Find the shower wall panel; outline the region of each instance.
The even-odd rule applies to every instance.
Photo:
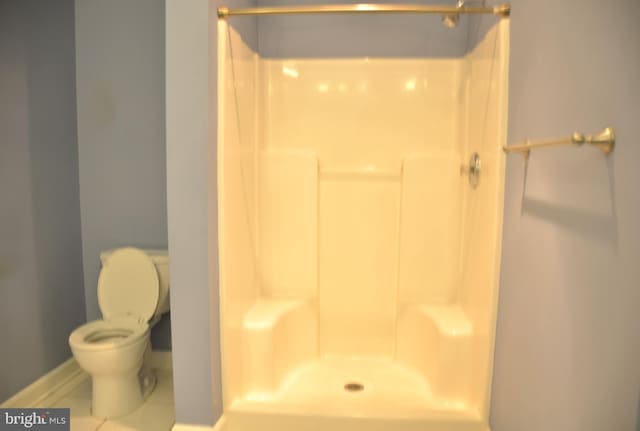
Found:
[[[261,60],[261,107],[260,112],[261,148],[312,149],[317,153],[321,171],[367,171],[399,173],[404,157],[409,154],[426,151],[459,152],[459,117],[461,113],[463,90],[461,83],[465,62],[461,59],[321,59]]]
[[[473,324],[475,335],[473,339],[472,366],[471,405],[476,405],[481,415],[488,415],[497,309],[504,186],[504,156],[502,148],[506,143],[509,35],[508,21],[501,21],[487,32],[483,40],[468,54],[470,70],[469,75],[469,91],[467,140],[470,153],[478,152],[482,161],[482,171],[477,188],[466,188],[464,223],[464,248],[462,258],[462,276],[459,292],[459,303]]]
[[[261,60],[260,147],[263,154],[299,151],[314,152],[318,161],[318,226],[302,220],[311,220],[311,216],[297,217],[296,212],[308,207],[315,194],[311,187],[303,194],[301,185],[309,182],[301,166],[278,169],[281,176],[283,170],[299,169],[293,185],[282,182],[271,195],[261,193],[261,198],[278,208],[278,214],[260,214],[260,234],[285,243],[297,240],[285,249],[293,259],[283,259],[283,253],[269,254],[261,240],[265,264],[264,275],[273,271],[284,277],[288,272],[310,267],[309,231],[318,234],[318,304],[320,351],[322,355],[354,355],[394,357],[398,303],[445,303],[453,299],[459,259],[460,195],[459,165],[466,93],[464,60],[458,58],[420,59],[365,59],[309,59]],[[303,295],[314,271],[308,271],[305,280],[289,284]],[[272,162],[261,157],[260,170],[273,171]],[[273,221],[271,233],[262,227],[265,215]],[[302,224],[309,229],[305,234],[299,231]]]
[[[398,223],[400,189],[398,181],[374,180],[367,178],[332,178],[320,182],[320,276],[319,293],[320,353],[326,355],[359,356],[392,356],[394,342],[396,299]]]
[[[400,225],[399,271],[398,300],[400,309],[415,304],[449,304],[455,299],[457,285],[459,278],[459,267],[461,214],[460,214],[463,183],[459,171],[461,158],[458,152],[451,150],[447,152],[436,152],[410,156],[405,159],[403,164],[402,203]]]
[[[256,157],[256,76],[257,57],[234,29],[221,22],[219,26],[219,64],[224,65],[219,71],[219,114],[218,141],[225,144],[218,147],[219,170],[218,175],[220,207],[225,210],[219,212],[219,242],[225,245],[224,253],[220,253],[220,301],[224,386],[223,403],[229,402],[242,391],[242,368],[234,365],[239,363],[242,356],[241,344],[237,342],[242,336],[244,315],[259,297],[259,269],[257,264],[256,233],[257,162]]]
[[[262,295],[269,298],[288,298],[311,299],[315,298],[317,289],[318,217],[318,174],[317,159],[314,151],[288,150],[268,150],[261,153],[259,163],[259,215],[258,222],[259,244],[259,263]]]

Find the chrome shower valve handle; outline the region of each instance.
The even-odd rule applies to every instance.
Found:
[[[468,176],[469,183],[473,188],[477,187],[479,181],[479,177],[481,172],[481,162],[479,154],[475,151],[471,156],[468,165],[461,166],[461,174],[467,174]]]

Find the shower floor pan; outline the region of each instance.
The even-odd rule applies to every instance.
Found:
[[[331,357],[308,362],[291,371],[284,379],[278,390],[272,393],[249,393],[237,400],[225,411],[225,426],[219,429],[226,431],[255,431],[268,429],[310,431],[322,430],[347,431],[364,429],[376,431],[488,431],[474,411],[469,410],[466,405],[441,403],[433,398],[429,386],[421,376],[401,364],[386,359]]]
[[[451,401],[457,397],[442,397],[436,390],[437,380],[432,381],[410,364],[390,358],[373,356],[327,355],[317,356],[317,338],[308,335],[316,333],[317,326],[313,304],[305,301],[291,301],[269,300],[256,303],[244,318],[242,363],[246,387],[225,409],[223,431],[254,431],[271,429],[305,431],[325,430],[346,431],[364,429],[378,431],[488,431],[486,424],[474,408],[465,402]],[[404,311],[398,331],[418,331],[399,343],[397,348],[410,358],[412,353],[421,357],[421,348],[431,348],[431,360],[449,379],[460,380],[468,366],[459,362],[469,359],[468,349],[471,333],[468,321],[456,307],[413,307]],[[424,341],[407,343],[417,337]],[[423,342],[430,337],[434,344]]]

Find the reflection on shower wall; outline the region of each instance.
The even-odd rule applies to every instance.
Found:
[[[248,430],[287,415],[295,426],[305,427],[301,414],[327,418],[376,419],[379,429],[394,429],[401,417],[410,430],[488,430],[488,406],[496,310],[503,178],[502,145],[505,139],[508,24],[505,20],[492,28],[481,43],[464,56],[416,59],[388,58],[262,59],[224,22],[219,23],[219,218],[224,407],[231,428]],[[483,168],[478,188],[471,188],[461,169],[473,151],[480,153]],[[344,389],[349,382],[363,386],[357,394]],[[339,429],[343,422],[324,424]]]

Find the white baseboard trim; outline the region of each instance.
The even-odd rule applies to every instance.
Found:
[[[32,383],[1,404],[0,407],[5,408],[11,408],[24,407],[22,408],[34,407],[42,400],[50,396],[60,388],[64,386],[75,378],[84,374],[73,357],[67,360],[57,367]]]
[[[0,404],[0,408],[16,408],[20,407],[25,408],[36,407],[41,401],[53,396],[56,392],[69,387],[74,387],[73,381],[77,379],[84,379],[86,373],[81,369],[75,359],[71,357],[60,365],[24,388],[7,400]],[[153,351],[151,358],[152,369],[168,371],[172,370],[172,356],[170,351]]]

